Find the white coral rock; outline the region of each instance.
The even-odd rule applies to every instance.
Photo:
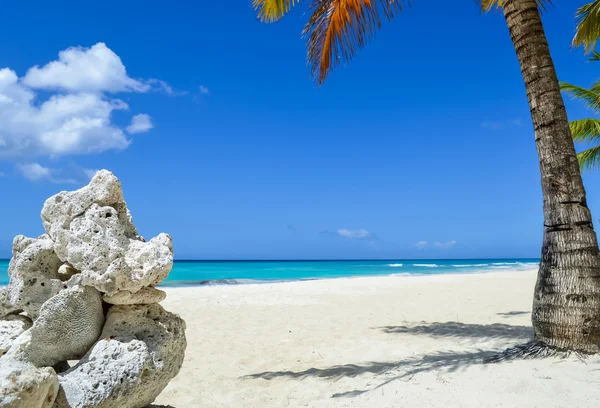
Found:
[[[45,236],[38,238],[29,238],[22,236],[16,236],[13,242],[13,257],[10,262],[8,271],[10,278],[9,285],[0,300],[0,310],[3,314],[16,313],[25,311],[30,318],[35,319],[42,304],[62,289],[63,285],[59,278],[58,269],[61,263],[53,250],[53,242]]]
[[[59,362],[81,358],[98,339],[104,323],[104,316],[100,293],[94,288],[76,285],[64,290],[43,304],[38,318],[34,323],[30,331],[31,340],[23,348],[27,360],[37,366],[53,366]]]
[[[17,337],[32,326],[31,320],[25,316],[19,315],[8,315],[0,321],[0,357],[7,352]]]
[[[58,270],[59,278],[64,281],[68,280],[74,275],[79,273],[79,271],[74,268],[68,263],[65,262],[64,264],[60,266]]]
[[[67,261],[67,245],[69,240],[71,223],[73,219],[80,216],[94,204],[101,206],[112,206],[118,212],[118,216],[126,231],[128,236],[132,238],[137,237],[137,232],[131,220],[131,216],[124,202],[122,189],[120,181],[110,172],[106,170],[100,170],[92,179],[89,185],[72,192],[64,191],[46,200],[41,215],[47,234],[53,239],[56,253],[62,261]]]
[[[43,368],[38,368],[27,362],[15,359],[10,359],[5,356],[0,359],[0,408],[48,408],[53,406],[59,387],[57,375],[53,369],[49,367]]]
[[[104,295],[102,299],[107,303],[117,305],[146,304],[158,303],[166,298],[166,292],[152,287],[146,287],[134,293],[127,291],[118,291],[115,295],[111,296]]]
[[[112,306],[109,310],[101,338],[85,356],[74,367],[59,375],[61,389],[56,401],[56,408],[71,408],[94,407],[98,408],[145,407],[153,401],[179,371],[183,361],[186,346],[185,331],[185,322],[176,315],[166,311],[158,304],[146,305]]]
[[[131,216],[124,201],[120,183],[112,173],[103,170],[97,173],[88,186],[74,192],[63,192],[46,201],[42,214],[47,233],[54,241],[54,249],[59,258],[81,272],[83,284],[92,286],[110,296],[121,290],[136,292],[142,288],[160,283],[168,274],[172,267],[173,253],[171,237],[166,234],[161,234],[148,242],[139,236],[131,220]]]

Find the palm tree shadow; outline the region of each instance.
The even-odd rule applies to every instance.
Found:
[[[495,314],[497,315],[508,318],[509,317],[523,315],[529,314],[532,312],[526,311],[512,311],[508,312],[500,313]]]
[[[533,329],[529,326],[516,326],[496,323],[488,325],[474,324],[467,324],[458,322],[428,323],[421,323],[423,324],[404,326],[386,326],[375,328],[381,330],[386,333],[395,334],[429,335],[433,337],[460,338],[493,339],[503,339],[526,340],[531,339],[533,335]]]
[[[476,364],[483,364],[486,359],[498,353],[498,350],[483,351],[479,350],[475,352],[457,352],[445,351],[423,356],[422,358],[409,358],[391,362],[370,362],[362,364],[352,364],[338,365],[326,368],[312,368],[302,371],[271,371],[248,375],[242,378],[253,379],[261,378],[268,380],[285,377],[295,379],[302,379],[308,377],[312,377],[336,380],[345,377],[355,377],[367,373],[378,375],[393,375],[384,382],[373,388],[351,391],[332,395],[332,398],[347,397],[353,397],[381,387],[395,380],[408,380],[418,373],[442,369],[451,372]]]
[[[440,370],[451,372],[459,370],[475,364],[487,364],[491,358],[499,354],[501,349],[482,350],[478,349],[474,351],[440,351],[419,357],[414,357],[388,362],[371,362],[359,364],[351,364],[337,365],[325,368],[312,368],[301,371],[268,371],[249,375],[242,377],[248,379],[261,379],[272,380],[278,378],[302,379],[308,377],[312,377],[336,380],[345,377],[354,377],[364,374],[391,376],[380,384],[372,388],[351,391],[332,395],[332,398],[353,397],[381,387],[393,381],[399,380],[408,381],[415,375],[419,373]],[[502,324],[481,325],[477,324],[467,324],[456,322],[446,322],[444,323],[422,323],[418,325],[406,326],[387,326],[375,328],[391,334],[406,334],[453,338],[466,337],[480,339],[506,339],[524,341],[531,339],[532,335],[532,328],[525,326],[513,326]]]

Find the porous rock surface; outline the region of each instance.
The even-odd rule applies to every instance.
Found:
[[[38,408],[43,407],[143,407],[149,405],[180,370],[186,346],[185,322],[177,316],[164,310],[158,303],[166,298],[166,293],[155,288],[170,272],[173,260],[172,240],[168,234],[161,234],[147,242],[137,232],[124,199],[120,181],[111,173],[103,169],[95,175],[88,186],[74,192],[62,192],[47,200],[42,211],[42,218],[46,233],[38,238],[16,237],[13,243],[13,257],[9,265],[9,286],[0,289],[0,407]],[[58,375],[52,367],[68,367],[66,360],[80,359],[79,363]]]
[[[138,234],[124,200],[119,180],[108,171],[99,171],[88,186],[74,192],[62,192],[47,200],[42,211],[42,217],[47,234],[54,242],[54,251],[58,257],[82,274],[84,284],[92,286],[109,295],[113,295],[119,290],[137,291],[146,286],[158,284],[166,277],[172,268],[173,254],[171,237],[167,234],[161,234],[146,243]]]
[[[38,368],[32,364],[25,361],[9,359],[4,356],[0,361],[0,408],[47,408],[52,407],[59,389],[59,385],[57,376],[54,370],[50,367]]]
[[[185,331],[185,322],[177,316],[166,311],[158,303],[149,305],[132,305],[114,306],[109,310],[101,338],[87,354],[73,367],[58,377],[61,387],[56,403],[56,407],[85,407],[90,406],[106,408],[133,407],[144,407],[151,403],[178,372],[183,362],[183,357],[186,346]]]
[[[4,355],[9,349],[17,337],[32,326],[31,320],[25,316],[12,314],[14,315],[9,315],[0,320],[0,356]]]
[[[166,292],[152,287],[146,287],[134,293],[125,290],[117,292],[115,295],[109,296],[106,295],[102,298],[104,302],[111,304],[120,305],[143,304],[152,304],[160,302],[166,298]]]
[[[94,288],[76,285],[61,292],[47,301],[42,307],[38,318],[31,329],[31,340],[25,349],[28,360],[37,366],[52,366],[63,361],[78,359],[86,353],[99,337],[104,323],[104,316],[100,293]]]
[[[61,263],[53,250],[53,241],[44,236],[37,238],[29,238],[19,235],[13,241],[13,256],[9,264],[8,272],[10,279],[8,287],[0,300],[0,313],[4,315],[15,313],[25,312],[30,318],[35,319],[42,304],[63,287],[58,274],[58,269]]]

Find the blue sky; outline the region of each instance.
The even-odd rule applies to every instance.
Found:
[[[378,258],[539,257],[542,232],[542,203],[534,137],[519,67],[501,14],[481,15],[472,1],[438,2],[436,10],[426,1],[416,3],[386,26],[350,64],[340,66],[320,89],[310,80],[304,41],[300,37],[306,8],[301,6],[278,24],[259,24],[248,2],[197,2],[170,6],[161,1],[103,1],[92,6],[69,0],[58,4],[10,2],[3,6],[0,55],[0,79],[0,93],[19,102],[0,113],[0,177],[2,224],[0,231],[0,256],[9,257],[13,235],[37,236],[44,232],[38,215],[45,199],[58,191],[85,185],[90,169],[108,168],[122,180],[130,209],[142,234],[148,238],[164,230],[174,236],[176,257],[208,259],[253,258]],[[581,50],[571,50],[575,9],[585,1],[559,1],[543,18],[560,79],[587,87],[600,73],[600,65],[588,64]],[[588,200],[596,221],[600,216],[599,175],[585,174]],[[590,114],[578,102],[566,100],[571,119]]]

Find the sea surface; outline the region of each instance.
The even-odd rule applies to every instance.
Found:
[[[485,272],[508,270],[524,270],[536,268],[540,259],[460,259],[438,260],[397,260],[313,261],[175,261],[173,269],[163,285],[212,284],[230,284],[315,279],[361,276],[379,276],[430,275],[439,274]],[[0,285],[6,285],[8,281],[8,260],[0,260]]]

